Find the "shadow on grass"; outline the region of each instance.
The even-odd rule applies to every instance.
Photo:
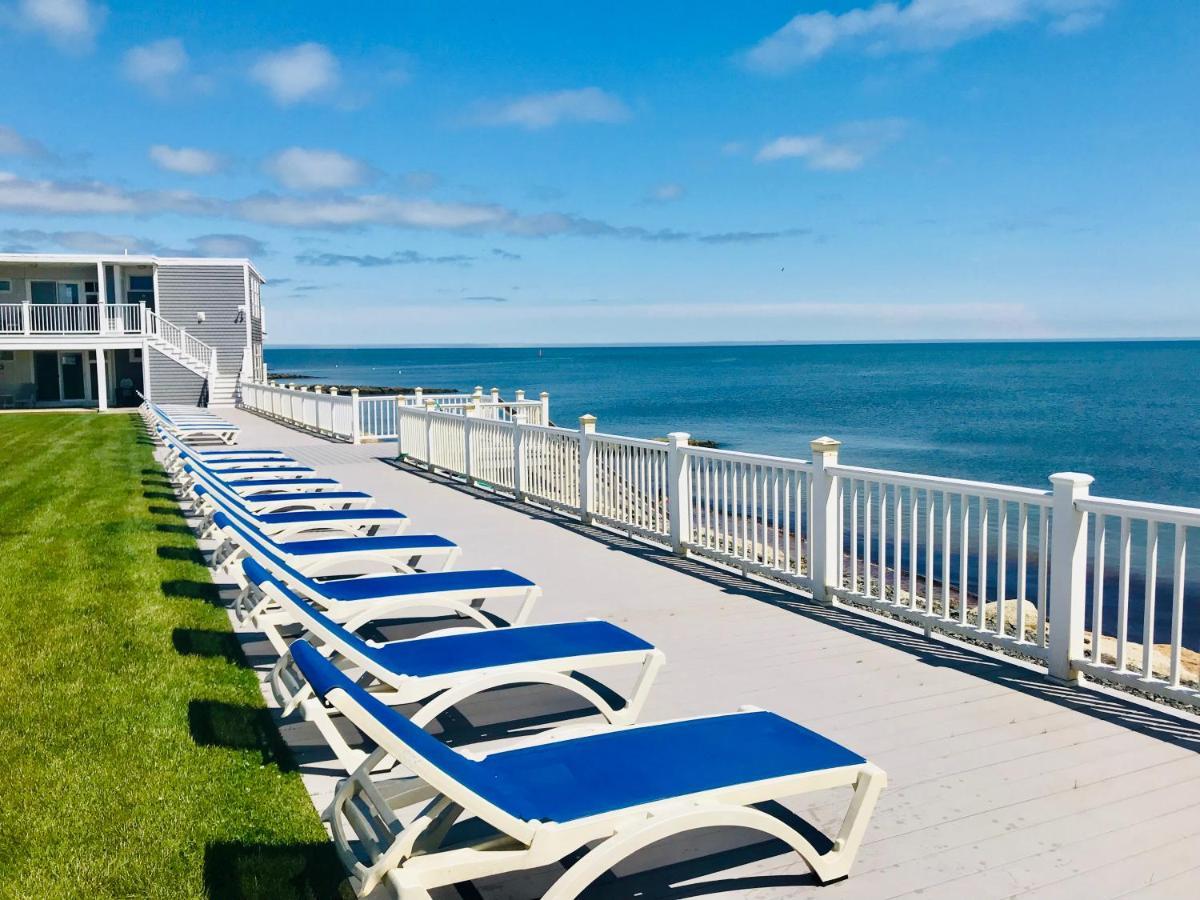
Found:
[[[155,515],[169,516],[179,518],[187,518],[182,510],[177,507],[173,507],[154,505],[148,506],[148,512]]]
[[[205,851],[204,874],[205,895],[212,900],[325,900],[332,898],[352,898],[353,894],[344,882],[344,871],[331,844],[327,842],[279,845],[221,842],[208,845]]]
[[[274,722],[269,709],[208,700],[191,700],[188,706],[189,731],[195,743],[199,746],[258,752],[264,765],[274,764],[282,771],[296,771],[297,764]]]
[[[225,606],[220,595],[220,589],[215,583],[184,579],[174,579],[161,582],[161,588],[165,596],[175,598],[193,600],[200,600],[215,606]]]
[[[195,537],[193,531],[185,525],[167,524],[160,523],[155,525],[155,529],[160,532],[174,534],[186,535]]]
[[[142,493],[143,498],[149,500],[169,500],[173,501],[177,499],[173,493],[163,490],[144,490]]]
[[[203,629],[175,628],[172,633],[172,642],[175,649],[179,654],[224,660],[232,664],[245,668],[249,666],[239,640],[234,633]]]
[[[159,558],[173,560],[191,562],[202,565],[206,564],[206,559],[203,553],[196,547],[159,546],[156,551]]]

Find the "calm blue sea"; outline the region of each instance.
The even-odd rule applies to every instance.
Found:
[[[569,427],[586,411],[598,415],[598,430],[650,438],[682,429],[728,448],[807,458],[810,439],[827,434],[843,441],[842,462],[1045,488],[1052,472],[1071,470],[1095,475],[1094,494],[1200,506],[1200,341],[1176,342],[952,343],[910,344],[532,348],[270,348],[265,355],[271,371],[308,373],[328,383],[470,389],[476,385],[499,386],[507,397],[514,388],[550,392],[552,419]]]

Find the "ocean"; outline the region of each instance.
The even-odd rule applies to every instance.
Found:
[[[841,461],[852,464],[1046,488],[1054,471],[1081,471],[1095,476],[1093,494],[1200,507],[1200,341],[1164,342],[1026,342],[823,345],[648,346],[513,348],[267,348],[266,359],[270,371],[310,374],[317,383],[469,389],[498,386],[506,397],[523,387],[531,397],[548,390],[554,423],[571,428],[583,412],[597,415],[599,431],[649,438],[683,430],[731,449],[807,458],[809,440],[826,434],[842,441]]]

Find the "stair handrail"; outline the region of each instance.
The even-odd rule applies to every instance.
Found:
[[[147,309],[147,333],[157,336],[202,367],[207,366],[215,372],[216,349],[196,338],[184,329],[167,320],[153,310]]]

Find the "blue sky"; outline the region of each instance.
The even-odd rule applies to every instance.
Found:
[[[914,0],[887,2],[437,3],[162,4],[65,0],[0,0],[0,249],[249,254],[268,278],[269,339],[276,343],[458,343],[971,338],[1200,335],[1199,3],[1161,0]]]

